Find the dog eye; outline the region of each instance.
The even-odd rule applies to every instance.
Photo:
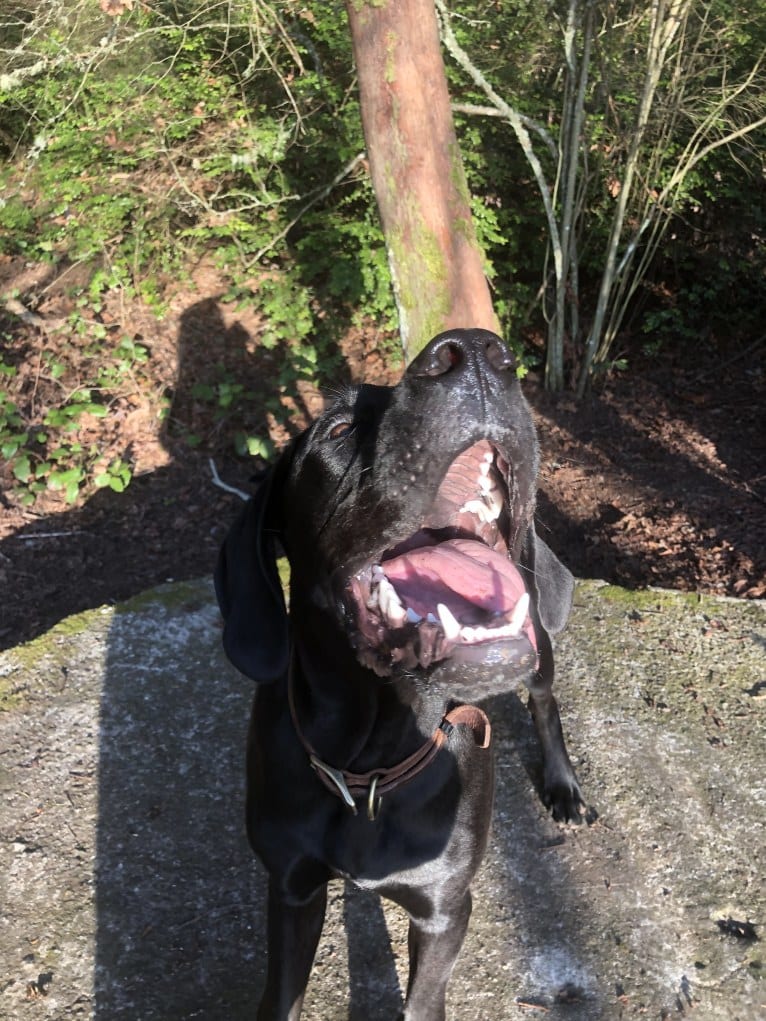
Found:
[[[353,423],[345,420],[335,423],[328,431],[327,438],[332,439],[339,439],[345,437],[352,431]]]

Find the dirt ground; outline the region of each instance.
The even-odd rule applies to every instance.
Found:
[[[92,439],[103,453],[130,461],[135,477],[123,495],[104,489],[72,507],[47,494],[28,509],[15,502],[8,465],[0,466],[0,649],[29,639],[75,611],[123,599],[160,582],[210,574],[222,536],[241,501],[214,484],[210,458],[227,484],[251,490],[250,478],[261,463],[234,455],[231,439],[234,427],[281,441],[287,435],[272,414],[281,350],[265,351],[258,341],[265,325],[255,314],[221,300],[225,284],[209,266],[200,266],[188,284],[176,287],[161,321],[139,303],[111,297],[97,317],[110,336],[130,338],[146,346],[150,357],[140,374],[125,380],[106,417],[93,425]],[[630,371],[612,376],[578,404],[570,395],[550,396],[533,373],[523,384],[538,423],[542,455],[537,528],[577,576],[603,579],[631,587],[653,585],[749,598],[766,596],[766,380],[763,339],[744,345],[704,340],[697,350],[679,349],[650,358],[628,351]],[[84,343],[63,325],[71,308],[72,275],[7,260],[0,263],[0,295],[15,294],[0,313],[1,358],[17,367],[16,381],[34,415],[51,383],[41,368],[40,352],[60,350],[71,365]],[[393,382],[402,371],[385,356],[386,337],[371,328],[350,332],[341,343],[340,379]],[[242,421],[219,417],[193,387],[210,378],[213,365],[244,385],[249,396]],[[321,393],[311,385],[300,385],[293,401],[297,429],[321,408]]]

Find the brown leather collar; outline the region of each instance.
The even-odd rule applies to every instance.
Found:
[[[297,716],[293,692],[292,675],[291,670],[288,682],[288,700],[293,724],[297,735],[308,755],[311,764],[320,780],[329,791],[341,798],[353,814],[358,814],[355,799],[366,798],[368,819],[373,820],[378,816],[382,796],[400,787],[415,777],[429,765],[446,742],[455,726],[469,726],[478,748],[488,749],[491,741],[491,725],[489,719],[482,709],[474,706],[462,704],[451,709],[442,719],[429,739],[412,754],[394,766],[357,773],[338,769],[321,760],[304,734]]]

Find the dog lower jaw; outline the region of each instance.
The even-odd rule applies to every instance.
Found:
[[[475,700],[507,690],[517,681],[524,681],[538,665],[538,654],[525,635],[515,639],[479,642],[471,645],[457,645],[448,643],[434,626],[434,635],[431,643],[420,634],[415,641],[397,646],[385,643],[375,646],[368,644],[360,633],[351,636],[351,642],[360,663],[382,679],[391,680],[403,675],[428,684],[448,684],[450,697]]]
[[[347,590],[347,606],[352,624],[349,635],[350,641],[361,664],[382,677],[389,677],[402,671],[424,671],[437,664],[449,661],[457,665],[500,668],[510,676],[522,675],[534,668],[537,662],[537,650],[529,614],[529,596],[524,591],[508,617],[473,626],[461,625],[446,606],[439,604],[436,613],[410,620],[405,613],[400,623],[392,622],[385,612],[371,611],[368,606],[371,571],[359,573],[350,579]]]

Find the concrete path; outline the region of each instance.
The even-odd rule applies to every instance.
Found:
[[[635,594],[594,583],[581,583],[571,624],[558,643],[558,689],[568,742],[596,822],[576,830],[559,827],[543,812],[534,785],[540,760],[530,720],[516,692],[486,703],[494,728],[499,781],[492,844],[478,881],[471,930],[450,986],[451,1020],[692,1018],[696,1021],[755,1021],[766,1017],[766,956],[759,938],[766,930],[766,605],[650,591]],[[252,1017],[264,974],[264,877],[249,853],[241,821],[243,746],[252,687],[222,660],[217,609],[207,580],[157,589],[116,608],[91,611],[63,622],[42,638],[0,656],[0,1018],[16,1021],[182,1021],[236,1021]],[[337,883],[304,1010],[308,1021],[390,1021],[398,1015],[406,963],[406,925],[398,912]]]

